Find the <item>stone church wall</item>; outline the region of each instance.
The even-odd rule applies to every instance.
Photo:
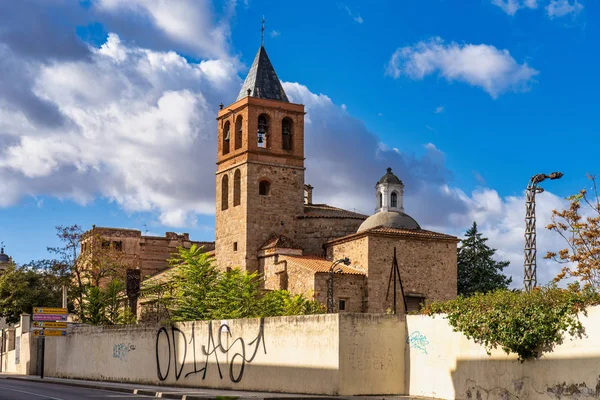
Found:
[[[357,229],[363,221],[358,219],[324,218],[301,218],[296,222],[297,226],[295,236],[295,240],[297,244],[304,248],[304,255],[310,255],[325,256],[324,246],[328,241],[352,234],[356,233]]]
[[[366,278],[364,275],[340,274],[334,274],[334,302],[335,312],[346,312],[357,313],[364,312],[366,308]],[[329,273],[317,273],[315,276],[315,298],[322,304],[326,305],[327,301],[327,284],[329,277]],[[345,300],[345,310],[341,311],[338,308],[340,298]]]
[[[369,303],[368,312],[383,312],[392,307],[391,293],[387,302],[385,299],[393,257],[393,248],[397,248],[397,258],[403,286],[405,293],[414,293],[423,294],[427,300],[447,300],[455,298],[457,294],[457,266],[456,243],[452,241],[402,239],[386,236],[369,236],[369,250],[368,277]],[[397,290],[398,299],[402,299],[399,284]]]

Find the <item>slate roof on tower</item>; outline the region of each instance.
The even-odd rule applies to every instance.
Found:
[[[250,89],[250,96],[259,98],[289,102],[282,86],[263,46],[262,45],[257,53],[252,65],[236,100],[237,101],[248,96],[248,89]]]

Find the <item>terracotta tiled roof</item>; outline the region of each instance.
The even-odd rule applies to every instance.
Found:
[[[291,256],[287,255],[280,258],[280,260],[286,260],[291,263],[310,270],[316,273],[321,272],[328,273],[333,262],[319,257],[313,256]],[[342,273],[346,274],[361,275],[365,275],[364,271],[350,266],[346,266],[343,264],[337,264],[336,269],[341,267]]]
[[[350,211],[335,207],[325,204],[304,204],[304,215],[302,215],[298,218],[339,218],[356,219],[365,220],[367,216],[356,212]]]
[[[261,248],[261,250],[278,247],[276,248],[297,249],[303,249],[295,243],[290,239],[283,235],[274,234],[266,241]]]
[[[329,243],[341,242],[350,240],[370,234],[377,234],[391,236],[399,236],[416,238],[454,241],[458,242],[459,240],[457,237],[432,231],[421,229],[400,229],[381,226],[379,226],[369,229],[353,234],[332,240]]]

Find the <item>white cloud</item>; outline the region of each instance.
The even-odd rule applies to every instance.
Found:
[[[225,60],[211,60],[193,64],[173,52],[159,52],[124,45],[114,33],[101,48],[93,50],[91,61],[71,61],[37,65],[37,77],[33,86],[36,95],[55,106],[69,122],[65,127],[55,128],[35,125],[21,113],[6,113],[1,125],[0,139],[8,137],[18,138],[0,151],[0,186],[6,185],[1,205],[11,205],[24,195],[43,194],[87,203],[100,195],[117,202],[127,211],[156,211],[162,224],[178,226],[195,224],[195,213],[209,214],[214,212],[215,113],[219,103],[238,91],[241,81],[232,63]]]
[[[498,249],[497,259],[511,261],[510,267],[504,272],[513,277],[513,287],[523,287],[524,235],[525,199],[524,195],[501,197],[495,190],[487,188],[477,189],[469,196],[459,191],[458,196],[467,204],[468,212],[461,215],[457,214],[451,217],[452,224],[443,228],[452,233],[451,225],[465,227],[476,221],[483,235],[489,238],[488,244],[492,247]],[[565,247],[565,243],[559,235],[549,231],[544,227],[550,222],[552,210],[568,207],[567,201],[547,191],[537,196],[537,206],[536,210],[537,218],[537,270],[538,284],[543,285],[549,283],[560,271],[563,266],[553,261],[542,259],[547,251],[556,251]],[[454,233],[463,236],[464,228],[460,231],[455,228]]]
[[[206,0],[196,1],[176,0],[100,0],[92,4],[98,11],[122,17],[128,13],[135,14],[138,18],[129,18],[128,22],[139,20],[140,16],[148,19],[157,29],[165,34],[167,38],[202,57],[208,57],[229,58],[230,20],[235,10],[235,1],[226,2],[225,9],[221,17],[217,18],[211,2]],[[146,29],[140,29],[147,36],[147,26]]]
[[[575,15],[579,13],[583,9],[583,5],[582,5],[576,0],[574,0],[572,4],[569,0],[551,0],[550,4],[546,8],[547,15],[551,18],[562,17],[571,14]]]
[[[511,56],[508,50],[500,50],[493,46],[484,44],[476,45],[470,44],[460,45],[454,42],[448,44],[439,38],[433,38],[428,41],[422,41],[413,46],[398,48],[392,56],[386,67],[386,74],[395,78],[406,76],[415,80],[420,80],[429,75],[437,73],[449,81],[458,81],[482,88],[494,98],[507,91],[527,91],[535,76],[540,72],[530,67],[526,63],[520,64]]]
[[[362,17],[358,13],[354,13],[349,7],[345,6],[344,7],[344,8],[348,15],[356,22],[360,24],[362,24],[364,21]]]
[[[439,113],[443,113],[444,111],[444,106],[439,106],[435,109],[434,113],[439,114]]]
[[[275,38],[280,36],[280,32],[276,30],[274,30],[270,32],[270,34],[271,38]]]
[[[533,9],[537,8],[538,4],[537,5],[537,0],[492,0],[491,3],[499,7],[505,12],[510,15],[514,15],[518,10],[527,8],[528,9]]]

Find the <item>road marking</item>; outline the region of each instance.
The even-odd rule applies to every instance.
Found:
[[[14,389],[8,388],[1,386],[0,387],[1,388],[17,392],[28,394],[36,396],[45,398],[51,400],[66,400],[64,399],[53,397],[47,396],[49,395],[35,393],[31,392]]]

